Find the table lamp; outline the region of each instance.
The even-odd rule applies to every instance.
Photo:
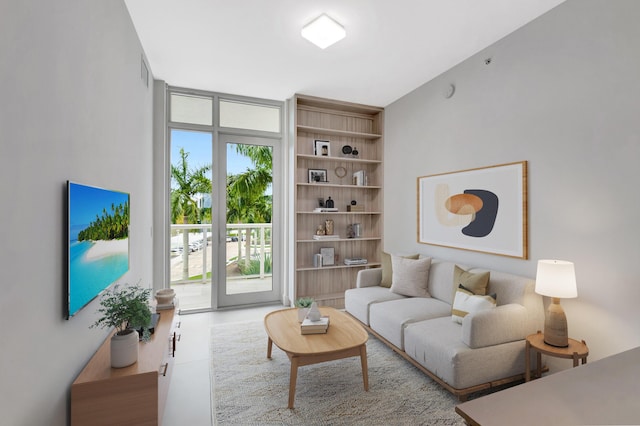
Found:
[[[560,260],[539,260],[537,268],[535,292],[541,295],[551,297],[551,302],[545,314],[544,335],[544,340],[547,344],[558,347],[568,347],[568,336],[566,316],[560,304],[560,298],[573,298],[577,297],[577,289],[575,276],[574,263]]]

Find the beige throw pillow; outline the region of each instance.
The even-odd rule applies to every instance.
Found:
[[[475,295],[485,295],[487,292],[490,276],[490,272],[478,273],[471,273],[462,269],[456,265],[454,269],[454,278],[453,287],[454,297],[459,285],[463,285],[466,289],[470,291]]]
[[[382,264],[382,277],[381,281],[380,286],[390,288],[392,284],[392,268],[391,255],[385,252],[382,252],[381,262]],[[418,259],[419,255],[415,254],[416,255],[401,256],[408,259]]]
[[[431,264],[431,258],[413,259],[409,259],[399,256],[391,255],[392,267],[392,283],[390,291],[399,294],[412,297],[430,297],[428,290],[428,285],[429,271]]]

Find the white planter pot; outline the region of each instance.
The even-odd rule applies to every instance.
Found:
[[[111,355],[111,366],[114,368],[122,368],[134,364],[138,360],[139,338],[138,332],[134,330],[130,330],[130,333],[123,335],[114,334],[111,339],[110,349]]]
[[[308,311],[308,308],[298,308],[298,322],[302,323],[307,315]]]

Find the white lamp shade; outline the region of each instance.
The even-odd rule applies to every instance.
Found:
[[[342,39],[346,36],[346,31],[340,24],[325,14],[323,14],[302,28],[301,34],[303,37],[322,49],[324,49]]]
[[[535,292],[544,296],[559,298],[573,298],[577,297],[577,288],[575,274],[574,263],[560,260],[539,260],[537,268]]]

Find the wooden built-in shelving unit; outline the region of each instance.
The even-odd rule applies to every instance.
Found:
[[[357,272],[361,269],[380,266],[383,230],[383,130],[384,110],[381,108],[301,95],[296,95],[291,102],[294,115],[292,134],[295,142],[295,267],[294,297],[310,296],[320,304],[340,308],[344,307],[344,291],[355,286]],[[333,247],[338,259],[333,266],[313,267],[313,256],[324,247]],[[336,240],[313,240],[314,231],[327,219],[334,220],[334,233],[341,237]],[[327,170],[328,183],[310,183],[308,179],[309,168]],[[330,156],[314,155],[314,140],[330,141]],[[339,212],[313,212],[319,205],[319,199],[325,200],[330,196]],[[361,224],[362,234],[361,238],[347,238],[347,226],[354,223]],[[367,258],[367,265],[348,266],[343,264],[344,258]],[[353,174],[362,169],[367,177],[366,185],[354,185]],[[352,200],[356,200],[358,206],[363,206],[365,211],[351,212],[346,210]],[[342,149],[346,145],[357,148],[358,156],[342,154]],[[338,175],[347,172],[342,178]]]

